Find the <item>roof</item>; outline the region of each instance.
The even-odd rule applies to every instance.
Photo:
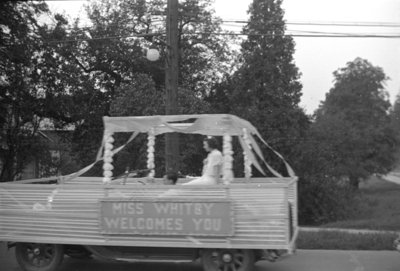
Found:
[[[172,132],[176,132],[190,134],[199,134],[213,136],[222,136],[226,134],[231,135],[244,135],[244,127],[249,134],[255,134],[260,136],[256,128],[249,122],[236,116],[228,114],[199,114],[195,115],[167,115],[145,116],[111,117],[103,117],[105,133],[126,132],[137,132],[148,133],[153,127],[155,135]]]

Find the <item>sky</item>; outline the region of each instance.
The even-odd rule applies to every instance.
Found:
[[[294,37],[295,47],[294,61],[301,74],[300,80],[303,86],[303,94],[300,105],[307,113],[312,114],[319,105],[325,98],[326,93],[333,87],[334,71],[346,67],[347,63],[358,57],[368,60],[372,65],[380,67],[390,79],[386,82],[385,89],[389,96],[389,100],[393,103],[400,91],[400,38],[356,38],[348,37],[344,38],[320,37]],[[282,7],[285,13],[284,19],[287,23],[287,30],[292,33],[299,33],[303,31],[360,34],[396,34],[400,37],[400,0],[283,0]],[[247,10],[252,0],[214,0],[216,15],[225,20],[248,20]],[[60,12],[64,11],[74,19],[82,10],[82,5],[86,1],[50,1],[49,5],[52,10]],[[240,31],[242,25],[229,24],[230,29]],[[309,25],[299,25],[290,23],[306,23]],[[388,23],[396,26],[388,27]],[[375,25],[368,27],[364,25]]]

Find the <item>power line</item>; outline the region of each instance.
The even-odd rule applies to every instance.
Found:
[[[396,24],[397,23],[378,23],[374,24],[356,23],[338,23],[320,22],[322,23],[314,22],[286,22],[283,24],[287,25],[310,26],[332,26],[365,27],[369,27],[392,28],[400,28],[400,23]],[[235,27],[243,27],[243,23],[244,24],[248,24],[250,22],[246,21],[222,21],[220,26]],[[95,26],[82,26],[77,28],[70,26],[72,27],[64,27],[64,29],[72,30],[76,29],[83,30],[89,30],[93,29],[94,31]],[[115,26],[121,26],[116,23],[106,24],[106,27]],[[158,23],[163,22],[162,20],[153,20],[152,23]],[[234,24],[240,22],[242,25]],[[269,25],[277,25],[273,23]],[[131,25],[134,26],[134,24]],[[124,25],[129,26],[130,25]]]
[[[293,34],[289,33],[283,34],[259,33],[254,33],[250,34],[244,33],[238,33],[228,32],[226,33],[222,32],[214,33],[200,32],[196,32],[198,33],[190,34],[185,34],[188,35],[197,35],[201,34],[204,35],[209,35],[242,36],[281,36],[304,37],[324,37],[331,38],[329,37],[346,38],[400,38],[400,33],[398,34],[367,34],[341,33],[321,32],[318,34],[309,33],[308,35],[307,33],[301,34]]]
[[[78,42],[89,41],[93,41],[98,40],[96,41],[105,40],[120,39],[137,38],[152,37],[166,35],[163,33],[147,33],[145,34],[138,34],[122,36],[123,35],[117,36],[111,36],[97,37],[84,39],[82,38],[75,39],[57,40],[44,40],[45,43],[67,43]]]
[[[371,35],[378,36],[395,36],[400,35],[400,33],[364,33],[338,32],[328,32],[318,31],[300,30],[296,30],[292,29],[290,30],[286,30],[292,34],[312,34],[325,35],[323,34],[330,35],[342,35],[361,36],[363,35],[368,36],[366,35],[371,36]]]
[[[357,27],[369,27],[392,28],[400,28],[400,22],[377,22],[379,21],[371,22],[367,22],[345,21],[330,21],[332,22],[324,21],[281,21],[286,25],[290,25],[313,26],[334,26]],[[243,24],[247,24],[251,22],[247,20],[235,19],[230,20],[217,20],[226,26],[226,23]],[[163,22],[166,20],[156,19],[151,22]],[[88,29],[93,28],[90,26],[87,26],[78,28],[82,29]],[[281,24],[281,22],[270,22],[271,25]],[[111,23],[106,26],[118,25],[116,23]],[[80,0],[63,0],[66,1],[82,1]],[[241,27],[236,25],[229,25],[235,27]],[[195,20],[191,22],[197,22]],[[73,27],[68,27],[71,29]],[[60,1],[56,0],[54,1]]]
[[[303,25],[308,26],[306,25],[315,26],[342,26],[361,27],[400,27],[400,23],[392,22],[317,22],[295,21],[284,21],[284,24],[289,25]],[[222,23],[229,23],[248,24],[249,22],[250,21],[243,20],[222,20]]]
[[[315,32],[305,31],[302,33],[287,33],[283,34],[261,33],[246,33],[224,32],[204,32],[188,33],[182,34],[187,36],[202,35],[232,36],[264,37],[283,36],[299,37],[310,38],[375,38],[396,39],[400,38],[400,33],[386,34],[366,34],[344,33],[322,32]],[[127,35],[109,36],[90,38],[85,39],[81,38],[76,39],[54,40],[44,40],[44,43],[52,44],[53,43],[66,43],[101,40],[125,39],[132,38],[162,36],[166,34],[162,33],[150,33],[148,34],[137,34]],[[302,32],[301,30],[296,32]]]

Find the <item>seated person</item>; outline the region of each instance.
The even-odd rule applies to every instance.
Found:
[[[207,157],[204,162],[202,176],[194,179],[186,183],[181,184],[184,185],[217,185],[220,178],[221,172],[221,167],[223,162],[223,158],[221,152],[217,148],[218,144],[216,138],[205,138],[203,144],[205,150],[209,153]],[[161,197],[169,197],[178,195],[181,191],[176,189],[171,189],[158,196]]]
[[[223,162],[223,158],[222,154],[218,149],[218,144],[217,140],[213,137],[209,138],[205,138],[203,142],[203,146],[205,150],[209,153],[207,157],[204,161],[203,166],[202,176],[183,184],[184,185],[213,185],[218,184],[220,177],[221,173],[221,169]]]
[[[178,179],[178,174],[176,172],[172,171],[169,171],[165,174],[167,175],[164,175],[163,179],[163,183],[166,185],[175,185]]]

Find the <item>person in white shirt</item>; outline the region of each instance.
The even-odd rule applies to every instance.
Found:
[[[181,185],[214,185],[218,184],[222,170],[221,171],[223,161],[223,157],[221,153],[218,149],[218,141],[214,138],[205,138],[203,142],[203,147],[208,153],[207,159],[204,159],[203,164],[202,176],[193,179],[187,182]],[[181,194],[182,190],[174,189],[169,189],[158,196],[161,197],[172,197],[177,196]]]
[[[218,149],[218,143],[215,137],[204,138],[203,145],[204,149],[208,152],[208,157],[204,160],[203,165],[202,176],[183,184],[184,185],[214,185],[218,184],[221,174],[222,170],[221,170],[223,162],[223,158],[222,154]]]

